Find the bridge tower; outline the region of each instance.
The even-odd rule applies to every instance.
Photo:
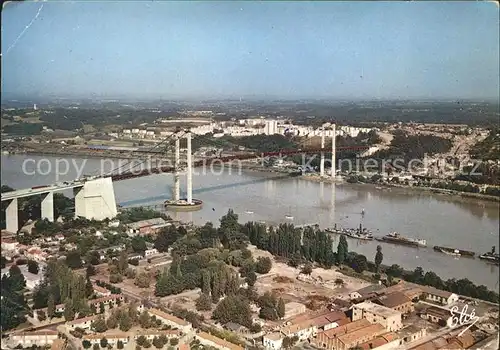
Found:
[[[193,173],[192,150],[192,136],[190,131],[185,132],[186,144],[186,198],[180,198],[180,140],[181,136],[176,136],[175,145],[175,160],[174,179],[174,194],[172,200],[167,200],[164,204],[167,210],[176,211],[194,211],[202,209],[202,201],[197,199],[193,199],[193,181],[192,177]]]
[[[331,125],[332,129],[332,144],[331,163],[331,175],[332,179],[335,179],[336,177],[336,124],[333,124]]]
[[[321,132],[321,151],[322,149],[320,156],[320,176],[323,177],[324,177],[325,173],[325,154],[323,150],[324,150],[325,146],[325,128],[323,125],[320,130]]]

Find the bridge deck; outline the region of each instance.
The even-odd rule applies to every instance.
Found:
[[[32,196],[39,195],[50,192],[61,191],[81,187],[85,184],[79,181],[80,182],[71,182],[67,184],[63,185],[50,185],[45,187],[39,188],[35,188],[23,189],[7,192],[1,194],[1,201],[10,200],[15,198],[19,198]]]

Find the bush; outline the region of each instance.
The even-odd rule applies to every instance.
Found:
[[[122,282],[123,278],[121,275],[117,274],[113,274],[111,275],[110,275],[109,279],[110,283],[118,283]]]

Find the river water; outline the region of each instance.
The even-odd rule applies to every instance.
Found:
[[[398,264],[411,270],[420,265],[425,271],[432,270],[443,278],[467,278],[478,284],[484,284],[489,288],[499,291],[499,267],[474,258],[456,258],[433,251],[432,247],[436,245],[452,247],[474,251],[478,255],[490,250],[493,245],[498,247],[499,233],[499,203],[466,199],[402,189],[378,189],[372,185],[326,184],[295,178],[277,178],[279,174],[238,171],[234,169],[214,172],[208,171],[193,175],[193,196],[205,202],[202,210],[189,213],[168,213],[174,218],[201,224],[211,220],[215,224],[231,207],[239,216],[241,221],[263,221],[270,224],[289,222],[297,225],[318,223],[322,228],[331,227],[335,224],[347,227],[357,227],[361,223],[379,237],[395,230],[406,236],[427,239],[427,248],[415,248],[382,243],[374,241],[370,242],[348,239],[349,249],[362,254],[373,261],[377,244],[382,244],[385,264]],[[94,174],[101,169],[102,159],[70,159],[69,170],[61,166],[57,175],[55,157],[43,157],[45,163],[39,163],[42,157],[18,155],[2,155],[1,166],[2,183],[18,189],[76,179],[79,169],[83,166],[84,174]],[[116,182],[114,186],[117,203],[124,206],[152,205],[161,203],[171,197],[173,181],[171,174],[162,174]],[[23,172],[23,162],[29,158],[36,163],[27,163]],[[35,175],[31,174],[35,169],[34,164],[41,164]],[[185,189],[185,180],[181,177],[181,188]],[[293,220],[287,219],[286,215],[293,216]],[[365,216],[360,214],[364,208]]]

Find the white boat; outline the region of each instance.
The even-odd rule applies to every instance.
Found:
[[[285,215],[285,218],[291,220],[295,219],[294,218],[293,216],[289,215]]]
[[[248,214],[252,214],[255,212],[251,211],[247,211],[244,213]]]

